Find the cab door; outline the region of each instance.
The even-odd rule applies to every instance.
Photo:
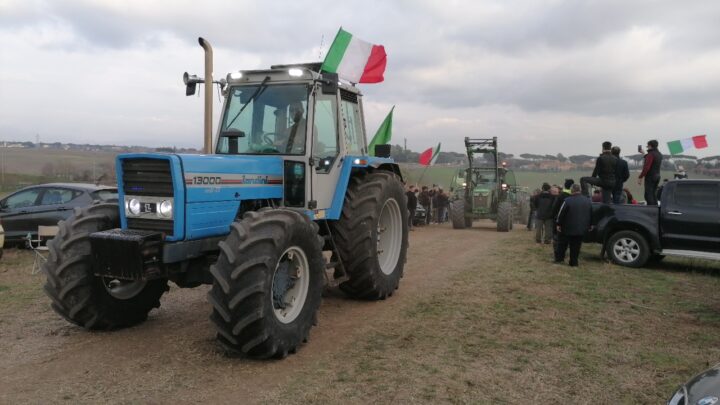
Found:
[[[669,194],[662,202],[661,211],[661,226],[663,247],[667,249],[696,250],[710,252],[720,252],[720,186],[714,182],[696,182],[683,180],[673,184],[674,188]]]
[[[326,213],[325,210],[329,209],[332,205],[341,171],[342,162],[340,158],[339,128],[338,99],[337,93],[329,94],[323,94],[318,88],[312,112],[312,135],[310,139],[311,160],[312,200],[316,201],[317,218],[322,219]]]

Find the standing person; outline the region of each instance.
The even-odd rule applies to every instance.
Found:
[[[408,186],[408,189],[406,193],[407,197],[407,205],[409,214],[408,225],[409,229],[413,231],[413,222],[418,202],[418,199],[415,193],[415,190],[413,186]]]
[[[613,204],[620,204],[623,192],[623,184],[628,180],[630,175],[627,161],[621,158],[620,154],[621,150],[618,146],[613,146],[611,150],[612,155],[617,158],[616,179],[615,185],[612,191],[612,200]]]
[[[571,195],[571,187],[575,184],[573,178],[569,178],[564,181],[563,189],[555,200],[554,199],[552,217],[554,221],[556,219],[563,202],[565,199]],[[556,252],[558,247],[558,235],[557,228],[553,225],[553,252]]]
[[[437,194],[437,223],[441,223],[445,222],[445,213],[447,210],[448,202],[448,198],[443,189],[439,187]]]
[[[552,210],[553,204],[555,197],[550,192],[551,186],[547,183],[542,184],[542,191],[535,199],[536,218],[537,218],[535,239],[537,243],[551,244],[553,223]]]
[[[433,187],[430,191],[431,209],[430,211],[431,215],[431,222],[438,223],[439,223],[437,215],[438,213],[438,190],[437,186],[433,183]]]
[[[595,185],[602,187],[602,202],[608,204],[611,202],[611,196],[613,188],[615,185],[617,162],[617,158],[611,154],[611,149],[612,145],[611,142],[606,141],[602,143],[602,154],[597,158],[595,167],[590,177],[581,177],[580,184],[583,194],[589,197],[589,190],[588,185]]]
[[[564,262],[566,251],[569,247],[570,254],[569,261],[569,265],[574,267],[578,265],[578,259],[584,235],[592,228],[591,222],[592,218],[592,204],[589,198],[581,194],[581,186],[576,184],[571,187],[571,196],[565,199],[559,211],[556,221],[556,228],[558,232],[559,239],[557,248],[555,252],[555,263],[560,263]]]
[[[418,201],[425,210],[426,215],[425,216],[425,223],[427,226],[430,222],[431,210],[431,200],[429,191],[427,186],[422,186],[422,189],[418,197]]]
[[[657,150],[658,146],[657,140],[650,140],[647,144],[647,152],[644,157],[643,169],[638,178],[638,184],[642,183],[644,177],[644,194],[647,205],[657,205],[657,190],[661,176],[660,171],[663,159],[663,155]],[[643,154],[641,146],[639,147],[639,152]]]
[[[530,198],[529,204],[530,206],[528,219],[527,226],[527,231],[531,231],[535,228],[536,224],[535,225],[536,220],[535,201],[536,197],[540,194],[541,190],[539,189],[535,189]]]

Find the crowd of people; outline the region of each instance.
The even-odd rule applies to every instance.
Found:
[[[584,235],[592,229],[592,202],[602,202],[608,204],[633,204],[638,203],[624,185],[630,178],[628,163],[620,157],[621,149],[607,141],[602,143],[602,152],[598,158],[591,176],[581,178],[578,185],[573,179],[566,179],[562,187],[545,183],[533,193],[530,203],[530,210],[527,227],[529,231],[535,230],[535,243],[552,245],[555,263],[564,263],[569,249],[569,266],[578,266],[578,259]],[[407,185],[406,190],[409,215],[408,221],[411,231],[416,222],[416,210],[421,206],[425,211],[424,224],[448,222],[450,196],[440,187],[433,185],[432,187]],[[644,162],[642,170],[637,179],[639,185],[644,182],[646,205],[657,205],[660,174],[663,156],[658,150],[658,142],[650,139],[647,143],[647,153],[643,152],[640,144],[637,151],[644,154]],[[590,199],[590,186],[597,187]]]
[[[573,179],[566,179],[563,187],[544,183],[541,188],[534,192],[530,202],[531,208],[528,220],[528,231],[535,229],[535,241],[539,244],[552,244],[555,263],[564,263],[566,255],[569,248],[569,266],[578,266],[578,259],[584,235],[592,229],[592,202],[599,202],[616,204],[637,203],[628,189],[623,185],[631,178],[627,162],[620,157],[621,149],[608,141],[602,143],[602,152],[596,161],[595,167],[591,176],[580,178],[580,184],[576,184]],[[660,172],[663,156],[658,150],[658,143],[655,139],[647,142],[647,151],[644,155],[643,169],[638,177],[638,184],[644,183],[646,205],[658,205],[658,188],[660,181]],[[591,198],[589,194],[591,185],[598,187]],[[640,144],[637,151],[643,153]]]
[[[621,149],[610,142],[606,141],[602,143],[602,152],[596,161],[595,167],[591,175],[580,179],[581,191],[585,196],[589,196],[589,185],[598,186],[600,189],[594,199],[604,203],[611,203],[618,204],[632,202],[632,197],[624,186],[630,175],[627,162],[620,157]],[[643,152],[641,145],[638,145],[638,152],[644,153],[644,161],[642,170],[637,180],[639,185],[644,182],[644,196],[647,205],[657,205],[658,199],[658,189],[661,176],[660,172],[663,156],[658,150],[658,142],[650,139],[647,143],[647,153]]]
[[[410,185],[406,185],[407,204],[409,213],[408,223],[411,230],[413,229],[416,212],[418,205],[424,209],[426,214],[424,220],[426,225],[432,223],[443,223],[448,221],[449,217],[449,210],[450,196],[440,187],[434,184],[430,187],[423,185],[419,190],[417,186]]]

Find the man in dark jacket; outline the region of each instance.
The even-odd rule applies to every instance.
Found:
[[[616,180],[617,158],[611,154],[611,150],[612,144],[607,141],[602,144],[603,151],[601,155],[597,158],[595,167],[590,177],[581,177],[580,184],[583,194],[589,197],[589,190],[588,185],[594,185],[602,187],[602,201],[607,204],[611,202],[611,196]]]
[[[613,146],[611,150],[612,155],[617,158],[616,179],[615,185],[612,191],[612,198],[613,204],[620,204],[623,191],[623,183],[629,179],[629,170],[627,161],[621,158],[620,154],[621,150],[618,146]]]
[[[663,155],[657,150],[658,146],[657,140],[650,140],[647,144],[647,153],[644,157],[644,162],[642,171],[638,179],[638,184],[641,184],[643,177],[644,179],[644,194],[647,205],[657,205],[658,201],[657,196],[657,190],[661,176],[660,171],[662,163]],[[639,153],[643,153],[641,149]]]
[[[544,183],[540,194],[535,197],[534,202],[534,206],[536,213],[537,222],[536,223],[536,234],[535,238],[537,243],[543,243],[550,244],[552,239],[553,219],[552,215],[553,203],[556,197],[550,194],[550,186],[548,183]]]
[[[570,250],[569,266],[578,266],[578,259],[584,235],[591,229],[592,209],[592,204],[588,197],[581,195],[581,187],[578,185],[573,185],[571,189],[572,195],[565,199],[559,211],[556,221],[556,225],[559,237],[558,244],[555,254],[555,262],[558,263],[564,262],[566,250]]]
[[[409,214],[408,226],[411,231],[413,227],[413,222],[418,202],[418,199],[415,193],[416,189],[412,186],[408,186],[406,193],[407,197],[407,206]]]
[[[426,214],[426,218],[425,219],[426,225],[430,223],[431,211],[431,198],[430,193],[427,186],[422,186],[422,190],[418,196],[418,200],[425,210]]]

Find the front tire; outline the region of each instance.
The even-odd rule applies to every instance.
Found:
[[[452,223],[454,229],[463,229],[466,227],[465,214],[464,204],[464,200],[460,199],[459,200],[453,201],[450,205],[450,215]]]
[[[211,320],[217,331],[217,337],[227,354],[259,358],[284,358],[289,353],[294,353],[299,345],[308,339],[310,329],[316,322],[316,314],[320,304],[324,277],[324,260],[322,254],[322,239],[318,234],[318,225],[300,212],[287,209],[265,209],[246,213],[242,220],[233,224],[227,238],[219,244],[220,252],[218,261],[209,268],[214,280],[208,299],[213,307]]]
[[[498,204],[497,219],[497,232],[509,232],[512,228],[512,220],[513,222],[512,213],[512,206],[510,202],[505,201]]]
[[[349,279],[340,284],[340,288],[347,294],[353,297],[372,300],[383,299],[391,295],[398,287],[403,273],[408,244],[408,235],[406,199],[402,184],[396,175],[385,170],[353,177],[348,187],[340,219],[333,224],[333,235],[344,267]]]
[[[69,321],[90,330],[109,330],[132,326],[145,321],[149,312],[160,305],[159,299],[168,289],[167,280],[163,279],[147,281],[125,281],[93,275],[90,233],[119,227],[118,204],[94,204],[85,208],[76,208],[73,217],[59,223],[59,231],[55,238],[48,243],[49,251],[48,261],[42,266],[48,278],[43,290],[52,301],[51,306],[56,312]]]
[[[650,248],[645,238],[640,234],[634,231],[625,230],[615,233],[608,239],[606,250],[609,254],[612,261],[619,265],[636,268],[643,267],[647,262],[650,255]]]

